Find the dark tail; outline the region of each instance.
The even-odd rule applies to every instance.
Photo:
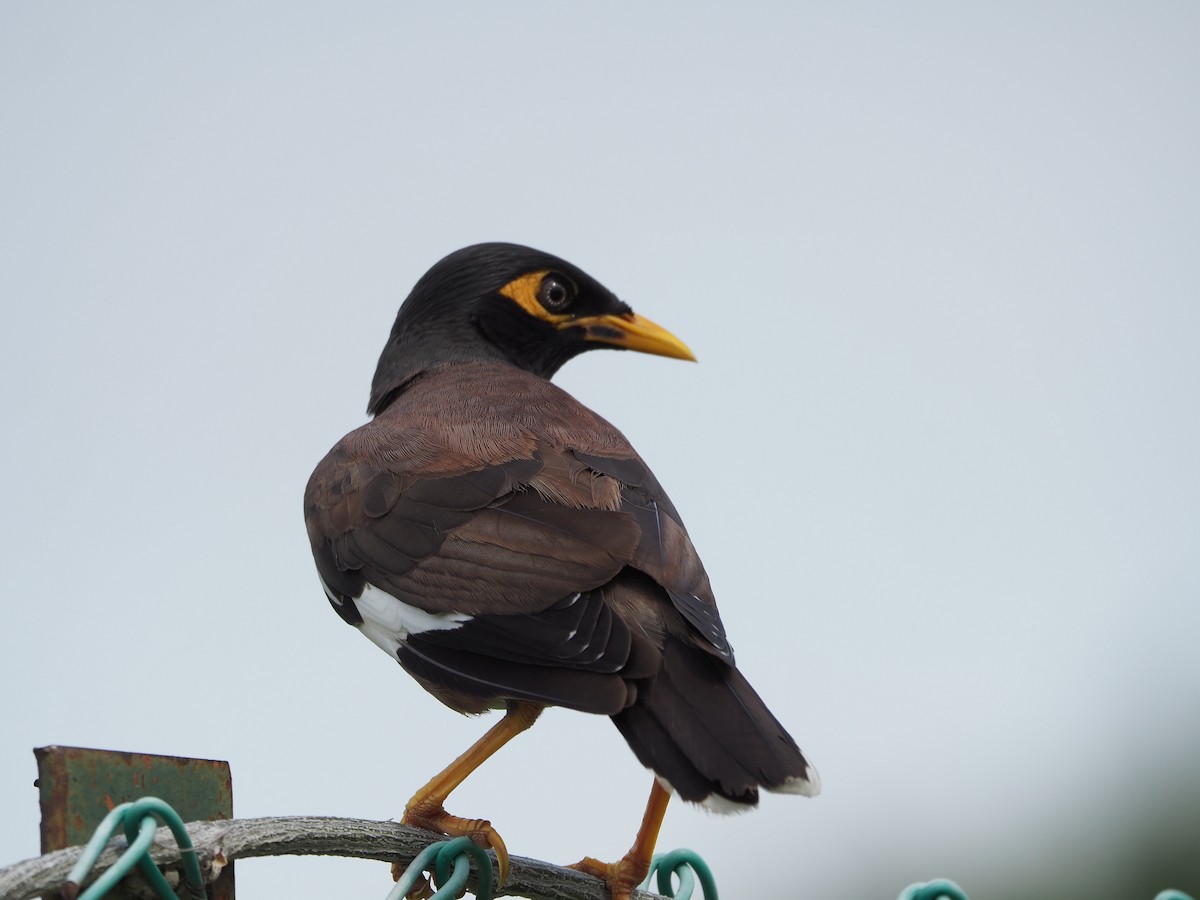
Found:
[[[666,638],[661,669],[651,678],[637,682],[638,697],[633,705],[612,718],[639,760],[669,784],[683,800],[701,803],[719,812],[731,812],[757,805],[759,789],[812,796],[819,792],[819,779],[793,740],[742,675],[726,662],[672,637]]]

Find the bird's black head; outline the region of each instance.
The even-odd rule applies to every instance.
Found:
[[[605,347],[635,350],[683,359],[695,359],[690,350],[670,333],[635,313],[606,288],[578,268],[550,254],[515,244],[489,243],[470,246],[446,256],[421,277],[401,307],[375,372],[368,412],[377,416],[410,380],[432,365],[453,360],[503,360],[548,379],[569,359],[589,349]]]

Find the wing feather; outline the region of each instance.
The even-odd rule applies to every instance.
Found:
[[[612,714],[634,701],[630,678],[644,677],[660,666],[659,642],[664,629],[685,635],[717,656],[733,660],[705,572],[674,507],[655,478],[615,429],[578,405],[557,407],[558,420],[539,437],[510,425],[525,415],[521,409],[497,410],[495,436],[492,418],[482,418],[430,431],[412,423],[445,420],[446,410],[408,409],[398,400],[386,413],[338,443],[312,475],[305,498],[306,519],[317,565],[335,608],[352,625],[363,621],[352,603],[368,583],[426,613],[470,616],[461,626],[404,635],[397,654],[402,664],[441,697],[503,697],[533,700]]]

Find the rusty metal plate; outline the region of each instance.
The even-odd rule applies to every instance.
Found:
[[[233,814],[231,774],[228,762],[72,747],[52,746],[34,749],[38,765],[41,817],[41,853],[86,843],[102,820],[115,806],[147,796],[158,797],[172,806],[184,821],[231,819]],[[232,863],[208,889],[211,900],[234,900]],[[114,891],[109,897],[121,896]]]

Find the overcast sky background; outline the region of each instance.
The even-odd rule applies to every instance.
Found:
[[[331,612],[316,580],[301,518],[307,474],[337,438],[363,421],[371,373],[397,308],[416,279],[443,254],[481,239],[524,242],[570,259],[693,346],[700,364],[598,352],[569,364],[557,381],[624,430],[674,498],[707,565],[742,667],[824,776],[818,800],[768,795],[757,813],[729,819],[674,805],[659,847],[692,846],[712,864],[725,897],[889,898],[914,881],[950,876],[979,900],[1036,893],[1036,879],[1067,866],[1073,874],[1054,897],[1135,898],[1169,886],[1200,892],[1156,856],[1170,840],[1200,850],[1200,119],[1200,5],[881,3],[818,9],[786,4],[257,4],[7,3],[0,7],[0,370],[4,404],[2,549],[7,586],[0,627],[0,866],[38,854],[34,747],[57,743],[230,760],[238,818],[302,813],[397,819],[409,795],[490,724],[453,715]],[[453,794],[451,812],[492,818],[514,854],[567,863],[585,854],[615,859],[632,841],[650,781],[607,720],[554,710]],[[238,863],[239,897],[384,897],[391,885],[385,863],[285,858]]]

